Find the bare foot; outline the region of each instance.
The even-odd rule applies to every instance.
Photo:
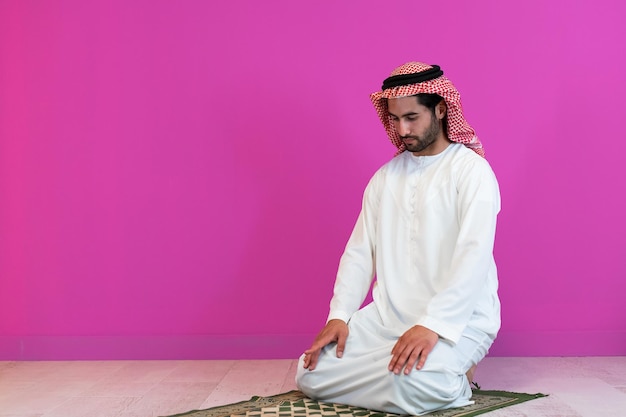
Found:
[[[470,385],[474,382],[473,379],[475,371],[476,371],[477,365],[473,365],[466,373],[467,378],[470,384]]]

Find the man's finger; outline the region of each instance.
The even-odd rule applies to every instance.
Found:
[[[399,345],[400,342],[398,341],[391,350],[392,358],[388,366],[388,370],[392,372],[393,372],[394,369],[398,360],[400,352],[402,351],[402,349]]]
[[[305,351],[305,356],[303,366],[305,369],[314,370],[318,361],[320,351],[313,351],[309,349],[309,350]]]
[[[337,339],[337,343],[336,354],[338,358],[341,358],[345,349],[345,345],[347,337],[347,335],[340,334]]]
[[[421,370],[424,365],[428,355],[430,353],[431,349],[428,349],[424,348],[421,352],[419,356],[419,360],[416,366],[417,371],[418,370]]]
[[[393,355],[391,360],[388,366],[388,370],[392,372],[394,371],[395,365],[397,361],[397,355]]]
[[[409,356],[404,369],[404,374],[407,375],[412,371],[414,365],[420,356],[419,351],[420,353],[420,348],[415,348],[411,353]]]
[[[304,354],[303,364],[303,368],[307,369],[309,367],[310,361],[310,356],[306,354]]]

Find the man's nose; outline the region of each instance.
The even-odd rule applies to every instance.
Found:
[[[400,136],[405,136],[410,135],[410,126],[408,122],[404,121],[400,121],[398,127]]]

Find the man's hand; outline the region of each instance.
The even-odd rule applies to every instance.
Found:
[[[417,361],[415,368],[419,370],[423,367],[428,355],[432,350],[436,344],[439,338],[438,334],[423,326],[416,325],[404,333],[398,340],[392,350],[392,358],[387,369],[397,375],[401,372],[404,366],[404,374],[408,375]]]
[[[318,335],[310,348],[304,352],[305,356],[304,361],[304,369],[314,370],[317,364],[321,349],[333,342],[337,342],[337,347],[336,351],[337,357],[341,358],[345,347],[345,343],[348,335],[348,325],[343,321],[338,319],[334,319],[329,321]]]

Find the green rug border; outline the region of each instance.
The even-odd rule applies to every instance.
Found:
[[[466,414],[459,414],[454,417],[472,417],[532,400],[549,396],[546,394],[539,393],[533,394],[494,390],[483,390],[477,389],[472,391],[473,395],[497,396],[500,397],[511,398],[511,401],[482,409],[483,410],[472,411]],[[283,397],[287,397],[296,393],[302,393],[298,390],[293,390],[287,392],[269,396],[254,396],[249,399],[234,403],[202,409],[191,410],[183,413],[165,416],[163,417],[180,417],[190,415],[194,413],[208,411],[219,411],[219,409],[226,409],[238,405],[266,399],[273,399]],[[392,415],[392,413],[385,413]]]
[[[269,396],[254,396],[250,398],[251,399],[224,405],[211,407],[203,409],[197,409],[188,411],[183,413],[165,416],[162,417],[178,417],[188,415],[194,413],[205,411],[216,411],[223,408],[223,409],[230,408],[234,406],[251,402],[257,401],[263,399],[272,399],[277,398],[283,396],[287,396],[291,395],[295,393],[300,393],[300,390],[291,390],[291,391]]]
[[[472,390],[472,394],[504,397],[507,398],[511,398],[512,401],[497,405],[485,408],[481,410],[474,411],[467,414],[460,414],[455,417],[471,417],[497,410],[536,399],[546,397],[549,395],[541,393],[532,394],[495,390]]]

